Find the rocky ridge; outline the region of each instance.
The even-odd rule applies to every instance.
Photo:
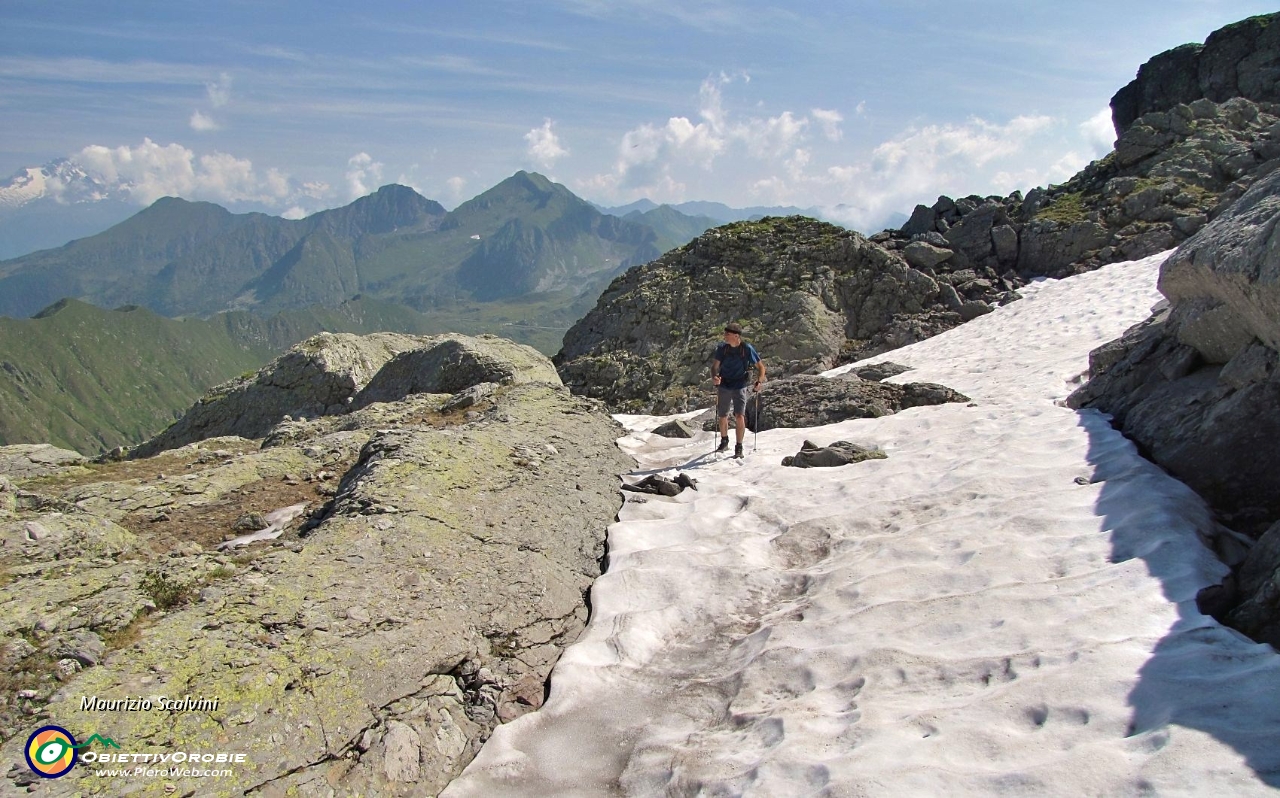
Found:
[[[1280,105],[1233,98],[1220,104],[1204,99],[1145,114],[1120,133],[1112,153],[1092,163],[1064,184],[1001,197],[940,198],[933,206],[919,205],[902,229],[878,234],[871,239],[902,253],[910,264],[925,271],[948,272],[971,269],[988,278],[1012,269],[1023,280],[1038,276],[1064,277],[1113,262],[1136,259],[1175,247],[1190,237],[1244,192],[1263,162],[1280,155]]]
[[[236,388],[246,409],[252,397],[279,395],[278,376],[302,362],[316,379],[297,383],[300,407],[336,385],[383,385],[384,392],[365,404],[330,402],[323,412],[279,418],[258,440],[223,435],[164,449],[149,458],[92,462],[26,446],[0,450],[11,475],[0,478],[0,550],[6,576],[0,587],[0,653],[7,676],[0,688],[0,735],[16,786],[35,778],[22,762],[22,735],[38,719],[52,718],[81,734],[101,730],[134,752],[216,748],[248,756],[229,779],[169,781],[173,792],[230,795],[436,794],[468,761],[495,724],[541,705],[551,664],[587,621],[585,592],[602,567],[604,532],[619,507],[618,475],[634,465],[614,445],[620,430],[594,403],[568,394],[545,358],[506,342],[450,336],[417,340],[313,338]],[[97,712],[80,708],[82,698],[158,697],[218,698],[217,709],[191,712]],[[279,539],[221,552],[216,544],[263,525],[270,510],[303,502],[307,510]],[[435,362],[442,379],[406,383],[401,373],[382,378],[397,350],[418,365]],[[79,794],[102,786],[80,768],[68,777],[40,784],[42,795]],[[263,403],[253,430],[291,405]],[[464,352],[483,352],[465,380],[459,367]],[[228,393],[192,410],[205,414]]]
[[[1042,275],[1060,277],[1093,269],[1106,263],[1136,259],[1178,246],[1243,194],[1261,164],[1280,155],[1280,83],[1280,13],[1254,17],[1211,33],[1204,45],[1190,44],[1159,54],[1140,67],[1137,78],[1110,100],[1117,137],[1112,154],[1092,163],[1065,184],[999,197],[940,198],[933,206],[919,205],[901,230],[881,232],[872,239],[901,252],[917,268],[953,271],[971,268],[991,275],[1013,268],[1022,279]]]

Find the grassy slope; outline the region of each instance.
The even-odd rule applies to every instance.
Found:
[[[147,310],[107,311],[76,301],[67,301],[37,319],[0,319],[0,443],[48,442],[89,453],[142,439],[164,427],[212,385],[260,365],[269,354],[263,349],[240,343],[216,323],[197,320],[180,321],[163,318]]]
[[[145,309],[105,310],[70,299],[31,319],[0,318],[0,445],[47,442],[89,454],[143,441],[175,420],[212,386],[259,367],[290,346],[319,331],[366,333],[386,330],[418,334],[490,332],[528,344],[549,355],[555,352],[573,319],[565,309],[572,298],[548,294],[533,299],[496,303],[469,303],[442,313],[421,314],[405,307],[364,297],[333,308],[316,307],[283,312],[266,320],[245,312],[224,313],[207,319],[167,319]]]

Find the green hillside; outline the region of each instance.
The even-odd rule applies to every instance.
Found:
[[[491,332],[535,347],[549,356],[559,349],[564,332],[586,309],[561,292],[497,303],[465,303],[445,312],[427,314],[367,297],[358,297],[334,307],[315,307],[285,311],[266,319],[245,311],[228,312],[205,319],[168,319],[136,305],[109,311],[75,300],[62,300],[31,319],[0,318],[0,445],[46,442],[91,454],[143,441],[173,422],[212,386],[259,367],[294,344],[320,331],[364,333],[392,331],[426,335],[453,331],[471,334]]]
[[[89,453],[139,441],[162,429],[212,385],[259,366],[271,356],[269,350],[237,341],[219,321],[170,320],[138,307],[109,311],[69,299],[51,307],[34,319],[0,319],[0,444],[47,442]]]

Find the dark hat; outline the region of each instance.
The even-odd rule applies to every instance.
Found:
[[[724,332],[729,333],[733,333],[741,335],[742,329],[740,325],[736,323],[728,323],[724,328]]]

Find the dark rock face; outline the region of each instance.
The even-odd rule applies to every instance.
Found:
[[[1260,102],[1280,102],[1280,17],[1280,13],[1254,17],[1227,26],[1211,34],[1203,45],[1187,44],[1159,54],[1140,67],[1136,79],[1117,92],[1111,101],[1113,122],[1118,135],[1122,134],[1140,117],[1151,112],[1168,110],[1180,104],[1189,104],[1202,97],[1218,104],[1236,96]]]
[[[1092,407],[1113,415],[1113,424],[1138,443],[1151,458],[1201,494],[1230,527],[1256,538],[1280,519],[1280,299],[1280,257],[1274,234],[1280,213],[1280,162],[1271,162],[1248,191],[1172,255],[1162,267],[1159,286],[1171,303],[1145,322],[1091,354],[1091,380],[1067,400],[1072,407]],[[1280,582],[1280,548],[1264,538],[1241,569],[1233,603],[1222,590],[1215,600],[1219,617],[1260,638],[1280,644]]]
[[[782,465],[788,467],[806,468],[823,467],[836,467],[861,462],[870,459],[887,459],[887,454],[881,450],[862,446],[848,441],[837,441],[825,447],[819,447],[806,439],[797,455],[782,458]]]
[[[799,375],[769,382],[761,392],[758,402],[748,402],[746,418],[748,428],[754,431],[827,425],[851,418],[874,418],[889,415],[911,407],[943,404],[949,402],[968,402],[969,398],[944,386],[928,383],[897,384],[866,381],[850,373],[832,378],[809,375]]]
[[[602,296],[596,307],[569,331],[555,360],[563,382],[576,392],[601,399],[623,410],[666,412],[690,409],[710,399],[710,360],[725,322],[739,320],[774,376],[812,372],[908,344],[953,327],[1007,299],[1016,286],[987,271],[938,272],[913,268],[903,257],[854,232],[801,216],[732,224],[706,232],[696,240],[618,278]]]

